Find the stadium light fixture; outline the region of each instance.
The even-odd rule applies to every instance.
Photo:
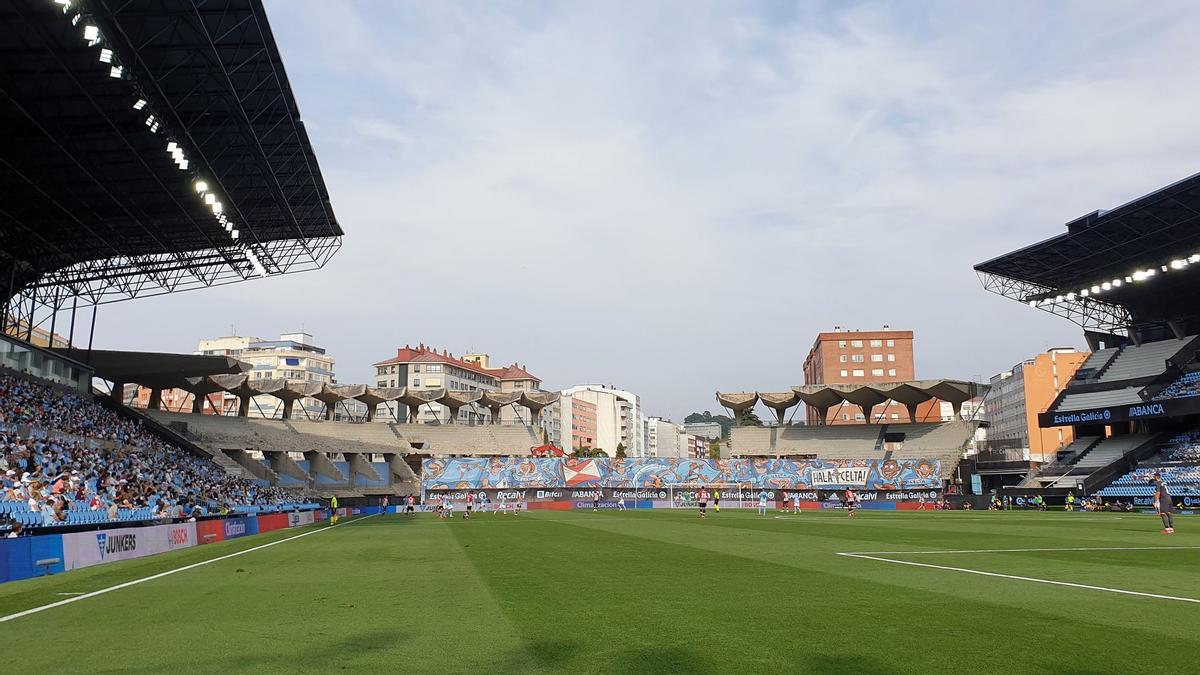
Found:
[[[197,180],[194,184],[195,191],[200,194],[202,194],[208,191],[208,186],[206,182],[202,180]]]
[[[1119,279],[1113,279],[1111,283],[1112,287],[1119,287],[1121,286],[1123,282]]]
[[[216,199],[212,193],[207,193],[204,198],[205,204],[210,206],[215,203]]]
[[[215,214],[222,214],[223,206],[221,202],[216,202],[212,205],[212,209]]]
[[[239,231],[240,230],[234,229],[230,232],[230,236],[235,240],[239,238]]]
[[[1084,297],[1088,297],[1090,295],[1090,291],[1087,289],[1081,289],[1080,294],[1080,296]]]
[[[182,170],[187,170],[189,166],[189,162],[186,159],[179,162],[179,169]]]
[[[100,42],[100,36],[98,27],[94,25],[89,24],[84,26],[83,35],[84,39],[88,44],[88,46],[94,46]]]
[[[68,13],[71,6],[71,0],[53,0],[54,4],[60,5],[64,14]]]
[[[1100,292],[1101,291],[1101,287],[1097,285],[1093,285],[1091,288],[1091,293],[1095,294]]]
[[[123,66],[115,66],[110,69],[109,75],[111,78],[118,79],[122,78],[123,74]]]
[[[81,14],[76,13],[72,18],[71,23],[72,27],[77,26],[82,17]]]
[[[144,108],[147,102],[143,99],[139,98],[133,106],[133,110],[140,110]]]
[[[1067,300],[1072,301],[1075,299],[1076,295],[1074,292],[1070,292],[1065,295]]]
[[[1193,254],[1187,259],[1189,263],[1195,263],[1200,262],[1200,254]]]
[[[173,141],[169,141],[167,144],[166,149],[168,153],[174,154],[178,147],[177,143]]]
[[[1109,290],[1113,287],[1112,286],[1110,282],[1103,282],[1100,286],[1101,289],[1105,291]]]
[[[1178,259],[1172,260],[1169,264],[1170,268],[1174,270],[1179,270],[1184,268],[1187,263],[1183,260]]]
[[[99,61],[103,63],[112,63],[113,54],[112,50],[107,48],[101,48],[99,55]]]

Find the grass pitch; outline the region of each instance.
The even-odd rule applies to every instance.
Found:
[[[371,516],[230,558],[86,598],[79,595],[304,533],[289,530],[0,586],[0,616],[80,596],[79,601],[0,623],[0,629],[21,672],[560,672],[1162,672],[1200,671],[1200,601],[1200,568],[1200,519],[1180,518],[1174,537],[1159,535],[1158,519],[1140,514],[925,512],[820,512],[759,517],[751,511],[725,511],[701,522],[693,511],[543,512],[439,521],[432,517]],[[993,549],[1056,549],[986,552]]]

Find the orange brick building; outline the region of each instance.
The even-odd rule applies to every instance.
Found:
[[[999,443],[1007,441],[1014,447],[1028,448],[1031,460],[1052,459],[1059,448],[1069,444],[1074,440],[1074,427],[1039,428],[1037,421],[1038,414],[1044,411],[1070,382],[1078,369],[1091,354],[1071,348],[1055,348],[1016,365],[1010,370],[993,376],[991,380],[992,390],[986,402],[986,409],[989,422],[988,441]]]
[[[914,333],[909,330],[893,330],[886,326],[883,330],[875,331],[846,330],[836,326],[834,332],[823,332],[818,334],[804,362],[804,379],[806,384],[848,384],[857,385],[912,381],[916,379],[913,347]],[[868,422],[859,407],[849,403],[829,408],[826,424],[863,424]],[[908,410],[901,404],[889,401],[874,408],[872,423],[901,423],[910,422]],[[917,407],[917,421],[941,421],[940,402],[930,400]],[[806,416],[808,424],[816,424],[820,421],[817,409],[806,406]]]

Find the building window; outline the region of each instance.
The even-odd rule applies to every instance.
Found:
[[[412,386],[415,387],[420,387],[421,385],[421,380],[418,378],[414,378],[412,381]]]
[[[858,421],[863,421],[865,418],[863,414],[861,413],[856,413],[855,416],[855,420]]]
[[[433,373],[438,373],[442,372],[442,368],[441,364],[432,364],[428,366],[428,372]]]
[[[882,347],[882,341],[878,339],[874,339],[869,342],[870,347]]]
[[[839,356],[839,361],[842,363],[846,363],[848,359],[847,360],[847,355],[843,354]]]
[[[887,361],[890,362],[895,362],[895,355],[894,353],[890,353],[888,354],[887,355]]]
[[[854,377],[864,377],[864,370],[856,369],[851,372],[852,373]]]
[[[845,340],[839,340],[838,343],[838,347],[843,349],[845,348],[847,344]]]
[[[886,342],[886,346],[889,347],[893,347],[895,346],[894,341],[895,343],[894,339],[887,339]]]
[[[842,416],[843,421],[849,421],[849,414],[847,413],[843,413]]]
[[[846,370],[840,370],[840,376],[843,377],[848,377],[850,371]]]
[[[892,377],[895,377],[897,372],[895,368],[891,368],[889,369],[888,370],[888,375]]]
[[[855,348],[860,348],[864,345],[862,340],[852,340],[851,342],[851,346]]]
[[[855,363],[860,363],[864,362],[864,355],[860,354],[852,355],[852,361]]]
[[[882,354],[872,354],[871,357],[871,361],[874,362],[883,362],[884,358]]]
[[[872,376],[883,376],[884,372],[883,369],[872,369]]]
[[[892,413],[891,415],[891,419],[895,420],[899,419],[899,415],[896,413]]]

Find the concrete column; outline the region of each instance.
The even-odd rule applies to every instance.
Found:
[[[906,404],[906,408],[911,422],[917,422],[917,404]]]
[[[291,419],[292,415],[293,407],[294,403],[294,399],[287,399],[283,400],[283,404],[282,419]]]
[[[366,419],[368,422],[373,421],[375,414],[377,405],[368,404],[367,409],[367,414]]]
[[[530,414],[529,425],[533,427],[538,427],[542,410],[541,408],[526,407]]]
[[[161,410],[161,402],[162,388],[151,388],[147,409],[156,410]]]
[[[126,383],[114,381],[112,391],[110,392],[110,396],[113,401],[119,404],[123,404],[123,394]]]
[[[204,396],[193,392],[192,401],[192,414],[202,414],[203,408]]]
[[[872,415],[874,406],[861,405],[859,406],[863,413],[865,419],[865,423],[869,425],[872,424]]]
[[[239,396],[237,416],[240,417],[247,417],[248,415],[250,400],[251,396],[245,395],[247,396]]]
[[[458,415],[462,406],[452,406],[446,403],[441,403],[449,410],[449,418],[447,424],[456,424]]]
[[[326,402],[324,416],[324,418],[327,422],[333,420],[334,414],[334,406],[337,404],[334,402]]]
[[[821,426],[825,426],[828,425],[828,415],[830,406],[826,406],[822,407],[817,407],[819,414],[819,420],[818,424]]]
[[[418,419],[419,410],[419,406],[407,405],[408,411],[408,422],[411,424],[416,424]]]
[[[496,407],[488,406],[491,416],[491,424],[496,425],[500,424],[500,415],[501,407],[497,406]]]

